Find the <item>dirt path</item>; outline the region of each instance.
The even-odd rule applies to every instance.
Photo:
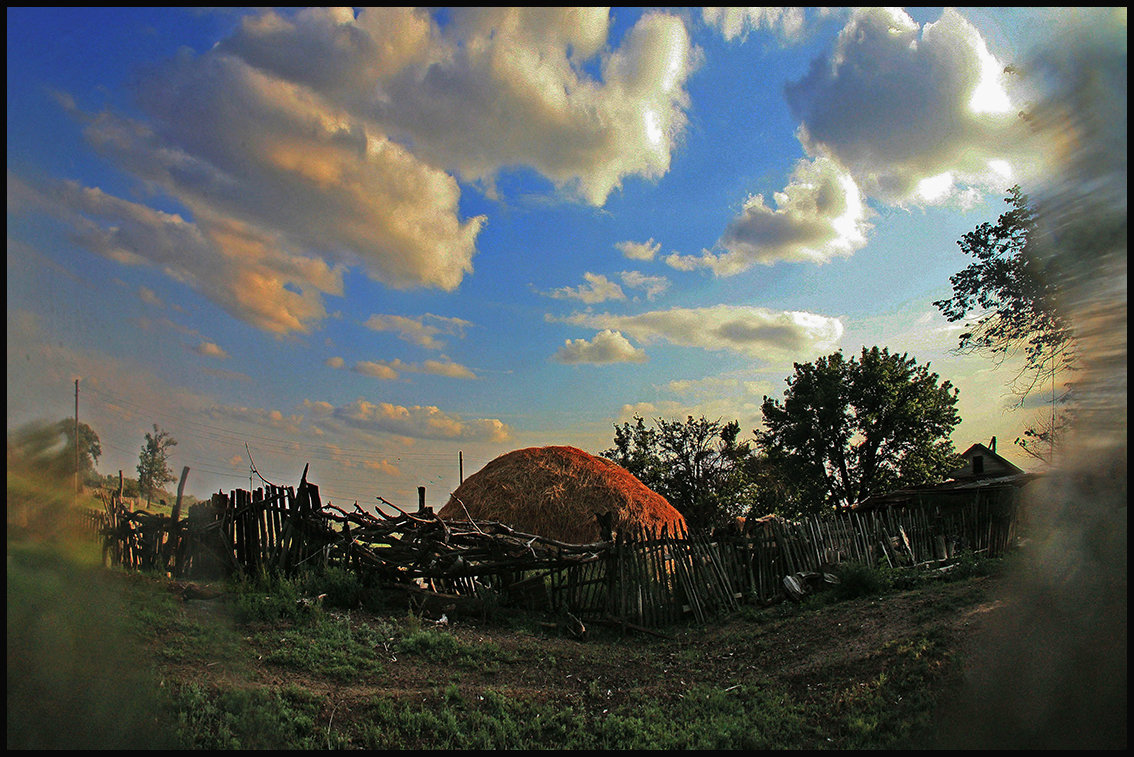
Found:
[[[447,686],[457,686],[464,696],[476,696],[490,690],[508,696],[542,700],[561,700],[593,706],[618,704],[630,694],[658,698],[681,697],[694,686],[728,687],[772,682],[785,686],[798,698],[853,681],[869,682],[882,674],[891,646],[927,639],[950,649],[961,648],[1000,606],[991,591],[996,579],[980,578],[918,590],[828,604],[811,609],[788,604],[738,616],[701,627],[670,630],[670,639],[593,625],[583,640],[568,638],[551,629],[539,630],[457,619],[442,627],[466,647],[496,650],[486,662],[457,664],[383,650],[381,675],[344,682],[317,675],[298,673],[253,660],[237,676],[252,686],[292,685],[324,695],[349,711],[349,703],[384,696],[405,700],[428,698]],[[218,666],[195,670],[182,668],[176,675],[200,681],[232,676]],[[349,614],[353,623],[375,623],[375,617],[356,611]]]

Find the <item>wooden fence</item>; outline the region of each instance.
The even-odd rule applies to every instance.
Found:
[[[104,560],[114,565],[162,572],[175,578],[208,579],[263,570],[291,573],[305,566],[336,566],[372,576],[382,585],[448,597],[474,598],[583,618],[617,620],[652,629],[693,617],[700,622],[736,610],[742,602],[773,602],[785,597],[785,576],[827,572],[840,563],[852,561],[873,565],[912,566],[948,559],[962,549],[999,557],[1015,542],[1016,498],[1008,493],[947,504],[924,502],[898,508],[843,512],[797,521],[768,517],[749,523],[745,531],[709,534],[623,530],[611,540],[585,545],[565,544],[536,535],[518,533],[501,523],[443,521],[422,505],[416,513],[399,510],[397,515],[344,510],[321,503],[318,487],[306,481],[306,473],[297,488],[272,486],[221,493],[189,508],[187,518],[128,511],[119,499],[107,497],[105,512],[90,515],[103,537]]]
[[[176,578],[212,579],[239,573],[252,573],[261,569],[289,572],[308,562],[325,563],[325,547],[336,538],[329,522],[323,517],[318,488],[304,478],[298,488],[269,486],[250,491],[240,490],[212,495],[211,500],[190,505],[186,519],[180,518],[177,506],[169,516],[142,511],[129,511],[119,496],[104,496],[105,512],[91,512],[88,519],[103,535],[103,558],[106,563],[140,570],[158,570]]]

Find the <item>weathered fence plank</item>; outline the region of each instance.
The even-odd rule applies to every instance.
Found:
[[[321,502],[318,487],[306,480],[306,470],[298,488],[271,486],[253,491],[235,490],[191,506],[186,518],[127,511],[119,494],[104,497],[105,513],[90,513],[86,522],[103,536],[103,561],[132,569],[157,570],[179,578],[211,578],[266,569],[289,572],[305,566],[335,565],[374,574],[389,583],[484,600],[491,594],[504,601],[582,618],[611,619],[643,627],[660,627],[691,616],[699,622],[737,609],[740,601],[772,602],[784,597],[783,577],[803,572],[824,571],[841,562],[917,564],[953,557],[961,547],[998,557],[1009,548],[1016,536],[1016,501],[995,492],[963,506],[933,507],[924,503],[881,511],[843,511],[794,523],[777,518],[760,519],[744,534],[719,535],[712,542],[704,534],[641,529],[616,534],[612,541],[574,546],[513,530],[503,524],[441,521],[428,507],[394,516],[344,511]]]

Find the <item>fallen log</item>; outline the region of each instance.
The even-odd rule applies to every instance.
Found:
[[[495,603],[486,602],[483,597],[471,595],[461,595],[439,592],[408,584],[392,584],[383,588],[390,589],[406,595],[415,614],[433,619],[439,618],[444,615],[450,617],[467,616],[479,616],[483,619],[487,615],[490,605],[494,607]]]

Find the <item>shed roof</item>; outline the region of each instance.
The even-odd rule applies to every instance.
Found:
[[[994,478],[1009,475],[1023,475],[1025,471],[998,454],[992,448],[977,442],[960,455],[967,462],[964,466],[949,473],[951,479],[958,480],[980,478]]]

